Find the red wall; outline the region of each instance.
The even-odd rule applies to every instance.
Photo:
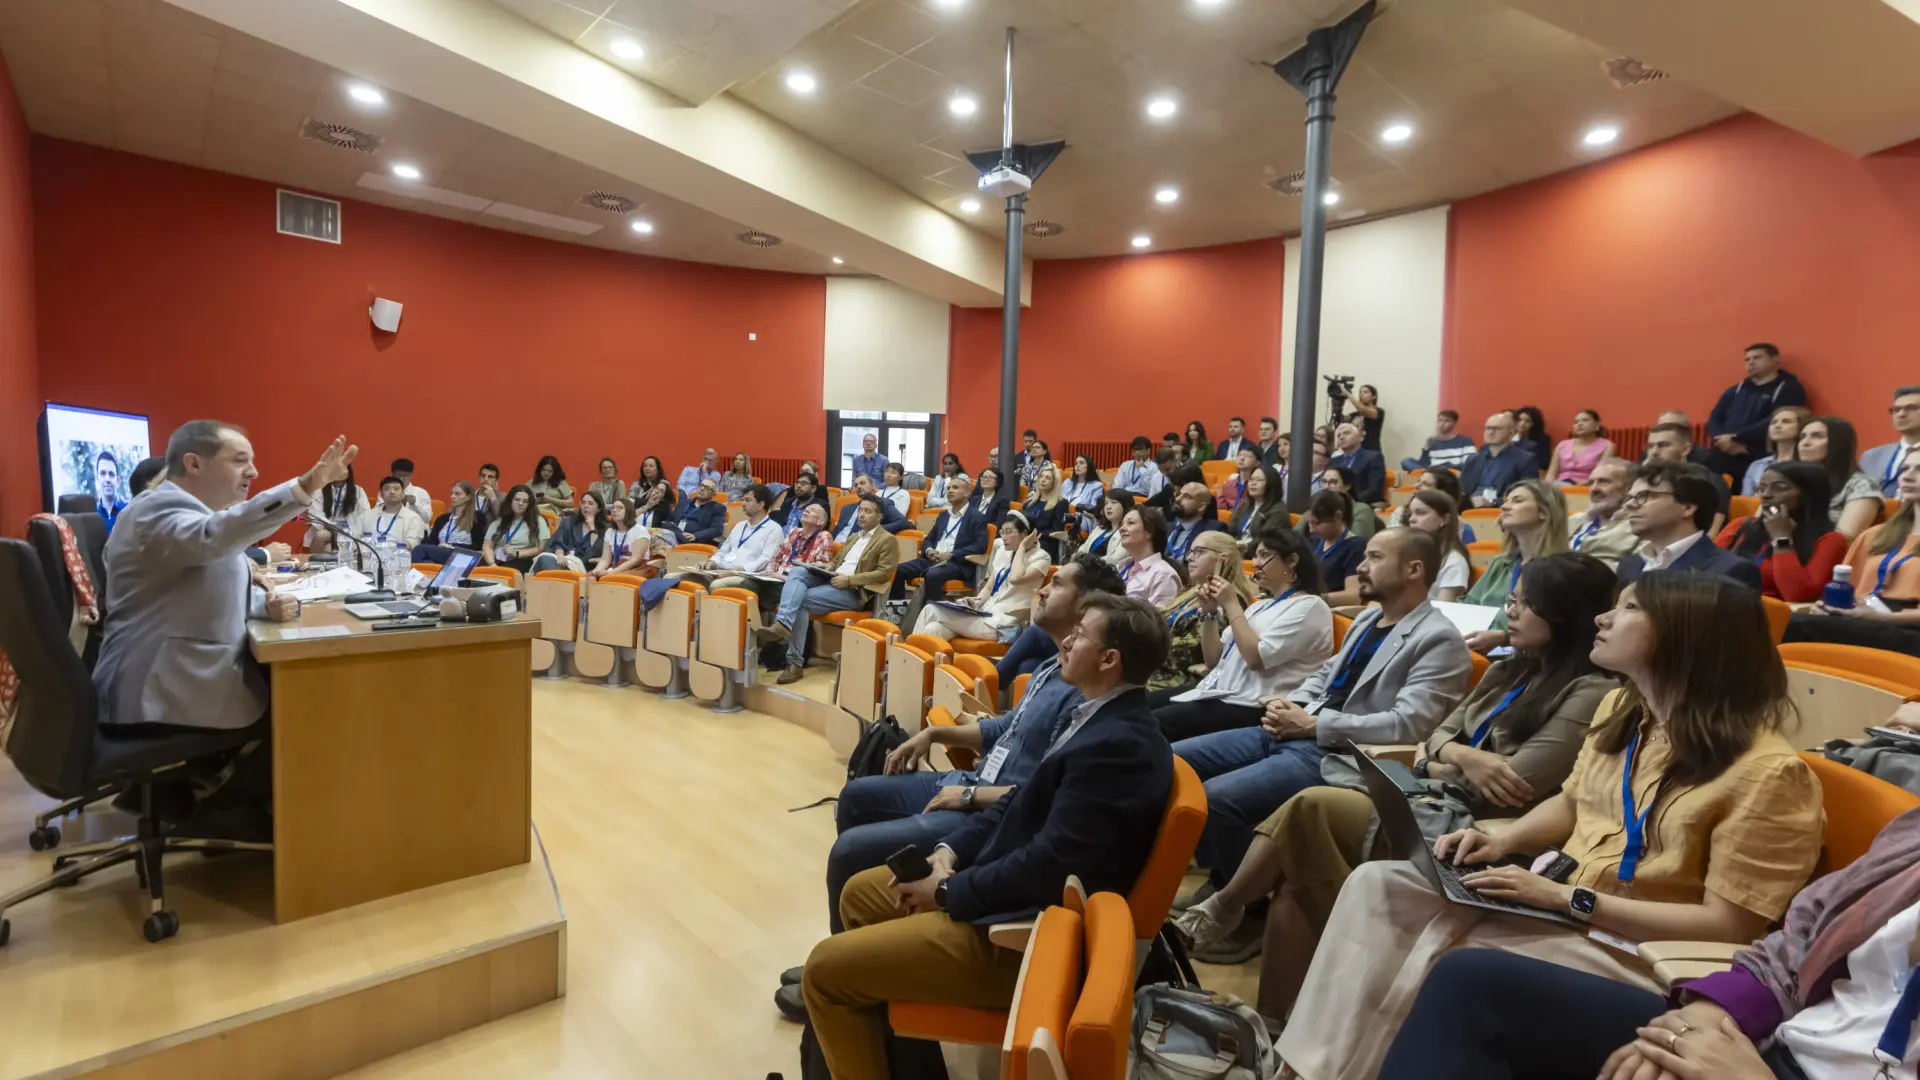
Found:
[[[1884,410],[1894,386],[1920,381],[1920,301],[1920,142],[1859,160],[1757,117],[1743,116],[1598,165],[1462,201],[1452,211],[1442,401],[1468,416],[1462,427],[1477,434],[1480,418],[1497,407],[1538,404],[1556,430],[1567,428],[1576,409],[1592,406],[1615,426],[1650,424],[1662,409],[1682,408],[1702,422],[1719,392],[1742,377],[1741,350],[1753,341],[1775,341],[1788,367],[1806,383],[1815,408],[1854,418],[1868,446],[1891,437]]]
[[[1229,415],[1248,416],[1250,429],[1277,407],[1284,241],[1270,239],[1189,251],[1034,263],[1032,305],[1021,313],[1019,428],[1034,427],[1058,454],[1065,439],[1125,439],[1141,433],[1157,441],[1168,430],[1183,431],[1188,420],[1201,419],[1214,439],[1222,437]],[[954,309],[950,366],[947,442],[972,472],[985,464],[987,449],[997,442],[1000,382],[1001,315],[998,309]]]
[[[22,535],[26,516],[41,509],[36,426],[40,404],[35,338],[33,222],[28,134],[4,59],[0,56],[0,535]]]
[[[630,479],[645,454],[658,454],[674,472],[708,445],[766,456],[818,456],[826,440],[820,400],[824,317],[823,279],[646,258],[539,239],[356,202],[345,203],[340,246],[276,234],[271,184],[55,140],[34,143],[42,387],[48,399],[150,414],[156,450],[175,426],[196,416],[226,419],[249,429],[265,481],[304,471],[331,436],[343,433],[363,448],[358,478],[370,491],[396,455],[416,459],[419,481],[439,498],[454,479],[472,479],[483,460],[500,463],[507,483],[523,481],[544,453],[557,454],[579,486],[594,477],[598,456],[612,454]],[[365,311],[375,295],[406,305],[399,334],[376,333]],[[128,210],[128,193],[137,193],[143,211]],[[0,167],[0,209],[5,207],[5,169]]]

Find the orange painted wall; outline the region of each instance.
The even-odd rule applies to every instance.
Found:
[[[1124,439],[1143,433],[1154,440],[1199,418],[1214,438],[1222,435],[1230,415],[1248,416],[1250,429],[1277,405],[1284,242],[1278,238],[1188,251],[1035,263],[1031,306],[1021,313],[1020,428],[1034,427],[1059,454],[1063,440]],[[949,385],[948,445],[972,471],[984,465],[988,448],[997,441],[1001,316],[998,309],[954,309]]]
[[[1493,408],[1537,403],[1557,430],[1566,428],[1577,408],[1594,407],[1613,425],[1650,424],[1661,409],[1682,407],[1702,422],[1720,391],[1742,377],[1741,351],[1751,341],[1775,341],[1819,409],[1852,417],[1869,445],[1891,438],[1884,410],[1893,386],[1920,381],[1920,142],[1859,160],[1757,117],[1743,116],[1607,162],[1463,201],[1453,208],[1442,400],[1470,417],[1469,431]]]
[[[579,484],[592,478],[599,455],[613,454],[630,480],[644,454],[658,454],[674,472],[711,443],[760,455],[818,456],[826,436],[820,401],[824,314],[823,279],[645,258],[540,239],[347,201],[340,246],[275,233],[273,185],[54,139],[34,143],[42,387],[47,398],[151,415],[156,448],[177,424],[200,415],[232,420],[250,429],[265,479],[278,480],[306,468],[327,440],[342,431],[361,445],[367,463],[357,477],[370,489],[395,455],[415,458],[419,480],[437,496],[489,459],[500,464],[509,483],[525,479],[541,454],[556,453]],[[399,335],[374,332],[365,311],[375,295],[406,305]]]
[[[36,426],[40,404],[36,354],[33,225],[29,137],[4,59],[0,56],[0,535],[22,536],[26,517],[41,509]]]

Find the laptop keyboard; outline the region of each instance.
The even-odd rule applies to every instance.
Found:
[[[1467,901],[1509,910],[1536,912],[1540,910],[1529,905],[1485,895],[1464,885],[1461,881],[1462,870],[1448,862],[1435,857],[1432,861],[1450,898],[1460,901]],[[1465,873],[1473,873],[1484,867],[1468,867]]]

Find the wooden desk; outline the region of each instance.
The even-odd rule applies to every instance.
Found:
[[[531,782],[531,644],[541,620],[523,614],[512,621],[376,633],[336,602],[307,606],[296,624],[252,622],[248,631],[253,656],[271,669],[276,921],[286,922],[529,861]],[[289,638],[287,630],[343,626],[345,636]]]

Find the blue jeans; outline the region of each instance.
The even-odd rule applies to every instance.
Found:
[[[843,931],[839,910],[839,897],[847,881],[857,873],[883,865],[888,857],[907,845],[918,845],[923,855],[931,855],[933,847],[967,820],[966,812],[945,810],[926,813],[920,812],[942,786],[957,780],[959,774],[922,771],[903,775],[866,777],[850,781],[843,789],[836,807],[836,825],[840,832],[828,855],[826,881],[831,933]]]
[[[996,666],[999,685],[1010,695],[1013,681],[1019,674],[1031,674],[1058,652],[1058,645],[1051,636],[1037,626],[1029,624],[1014,640]]]
[[[1326,751],[1311,739],[1275,740],[1260,726],[1218,732],[1176,742],[1172,751],[1186,760],[1203,780],[1208,804],[1208,817],[1195,855],[1217,887],[1224,887],[1244,857],[1256,827],[1299,791],[1321,784],[1320,763]]]
[[[802,568],[788,578],[783,588],[776,619],[790,631],[787,653],[787,664],[791,667],[805,667],[807,655],[807,641],[811,614],[865,608],[867,601],[858,590],[836,588],[830,584],[830,578],[822,572],[811,568]]]

